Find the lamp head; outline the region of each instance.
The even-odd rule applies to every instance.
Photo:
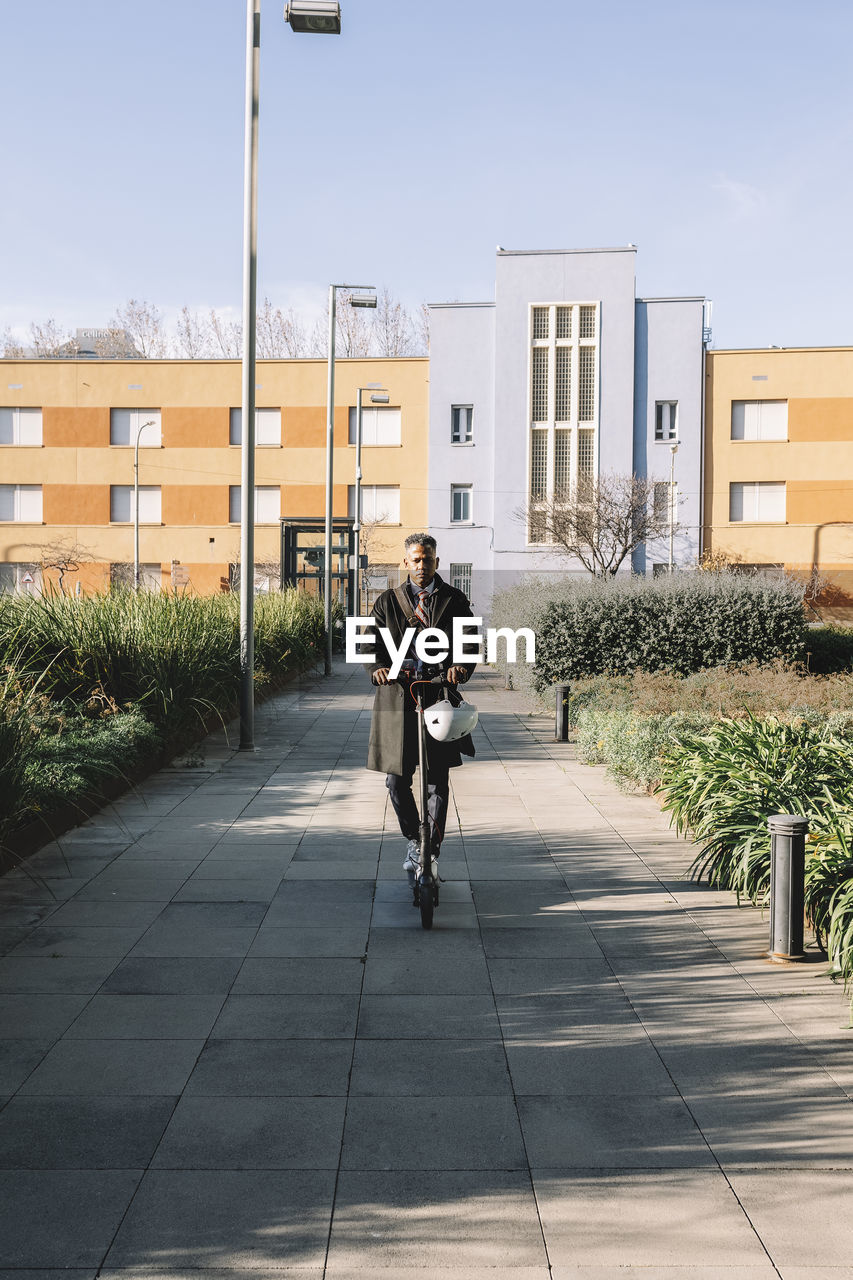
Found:
[[[375,294],[361,293],[351,293],[348,299],[350,306],[364,308],[377,308],[377,299]]]
[[[390,396],[388,392],[378,392],[376,393],[372,393],[370,397],[371,403],[376,404],[390,404]]]
[[[284,17],[294,31],[327,34],[339,34],[341,30],[341,14],[339,0],[291,0],[285,6]]]

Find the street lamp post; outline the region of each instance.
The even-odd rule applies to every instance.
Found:
[[[324,673],[329,676],[332,672],[333,637],[332,632],[332,540],[333,518],[333,467],[336,310],[337,290],[349,290],[349,306],[365,308],[374,308],[378,305],[374,286],[331,284],[329,288],[329,326],[328,349],[327,400],[326,502],[324,552],[324,612],[326,639]]]
[[[140,550],[139,543],[140,537],[139,522],[139,449],[141,432],[147,427],[155,425],[154,421],[147,421],[139,426],[136,433],[134,461],[134,556],[133,575],[134,591],[138,593],[140,585]]]
[[[354,528],[355,592],[352,612],[354,617],[360,616],[360,587],[361,577],[360,554],[361,505],[361,482],[362,476],[361,461],[363,404],[362,397],[365,390],[371,391],[370,401],[374,404],[388,404],[390,399],[389,394],[377,382],[357,389],[356,448],[356,462],[354,496]]]
[[[673,555],[674,547],[675,502],[674,479],[674,472],[675,456],[678,450],[678,443],[674,442],[670,444],[671,456],[669,491],[669,542],[668,565],[668,573],[672,576],[674,565]]]
[[[260,0],[246,0],[246,79],[244,133],[243,276],[243,332],[241,409],[242,425],[241,447],[240,622],[240,750],[254,750],[254,564],[255,394],[257,240],[257,167],[259,96]],[[339,0],[293,0],[285,8],[284,16],[293,31],[338,34],[341,28]]]

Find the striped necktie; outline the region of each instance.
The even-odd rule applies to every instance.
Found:
[[[426,605],[426,600],[429,593],[424,590],[418,591],[418,602],[415,611],[415,615],[421,624],[425,628],[429,626],[429,617]]]

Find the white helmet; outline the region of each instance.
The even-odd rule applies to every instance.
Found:
[[[456,707],[448,700],[441,700],[424,711],[425,722],[428,731],[433,738],[441,742],[449,742],[456,741],[472,731],[478,721],[478,712],[472,704],[463,700]]]

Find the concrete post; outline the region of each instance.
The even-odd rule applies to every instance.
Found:
[[[794,815],[773,815],[767,820],[771,841],[771,877],[770,958],[779,962],[804,959],[803,940],[805,841],[808,826],[807,819]]]

